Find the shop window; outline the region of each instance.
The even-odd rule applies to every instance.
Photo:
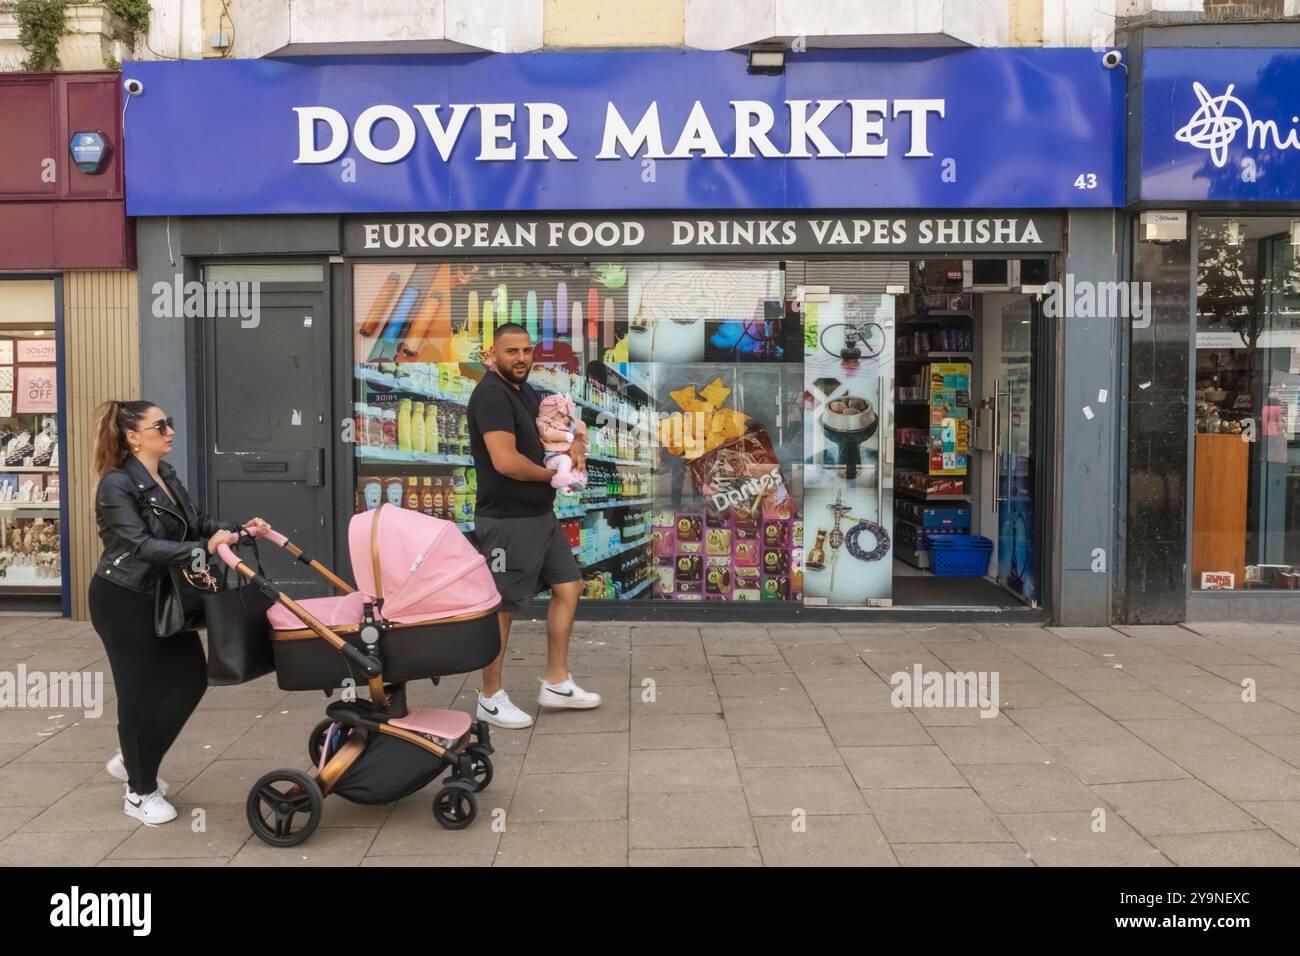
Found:
[[[542,391],[567,393],[578,405],[591,435],[587,489],[577,496],[557,495],[555,509],[582,566],[586,599],[798,601],[802,596],[803,371],[798,319],[787,317],[784,272],[777,262],[474,263],[445,261],[363,264],[353,268],[357,511],[388,501],[473,527],[476,480],[469,445],[465,403],[484,371],[481,356],[498,326],[509,320],[527,327],[536,345],[530,384]]]
[[[1195,372],[1195,434],[1192,533],[1192,587],[1196,589],[1300,589],[1300,261],[1297,257],[1300,223],[1280,217],[1201,217],[1198,225]]]
[[[44,328],[4,326],[0,331],[0,480],[0,594],[58,594],[62,587],[62,563],[60,521],[59,413],[57,397],[57,358],[53,322]]]

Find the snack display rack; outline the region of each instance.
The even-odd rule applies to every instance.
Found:
[[[899,463],[895,479],[895,555],[918,569],[931,569],[929,538],[939,535],[968,533],[971,526],[969,474],[970,383],[973,342],[974,302],[970,293],[917,293],[906,305],[915,311],[898,317],[895,449]]]

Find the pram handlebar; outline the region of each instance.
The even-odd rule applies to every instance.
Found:
[[[271,529],[263,533],[258,532],[254,521],[250,521],[244,527],[244,532],[253,537],[260,537],[288,552],[292,557],[310,567],[343,593],[351,593],[356,590],[292,542],[283,534]]]
[[[244,577],[257,588],[293,613],[305,625],[341,653],[370,679],[380,675],[380,669],[371,658],[336,634],[292,598],[275,588],[273,583],[242,562],[229,545],[223,543],[217,546],[217,554],[226,565]]]

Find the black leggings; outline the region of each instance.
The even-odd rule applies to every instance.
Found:
[[[207,664],[198,632],[186,632],[164,639],[157,638],[153,624],[154,593],[130,591],[95,575],[89,587],[89,611],[94,628],[104,643],[116,688],[119,739],[132,792],[144,796],[157,790],[157,774],[164,756],[207,689]]]

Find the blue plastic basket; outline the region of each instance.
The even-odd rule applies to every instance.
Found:
[[[992,553],[993,543],[986,537],[975,535],[930,535],[929,539],[931,555],[931,570],[937,576],[985,576]]]

